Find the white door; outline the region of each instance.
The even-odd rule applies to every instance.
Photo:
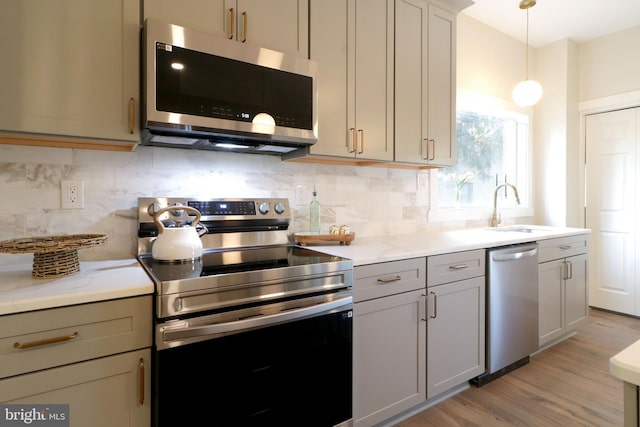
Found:
[[[637,128],[640,115],[640,108],[635,108],[587,116],[586,123],[586,226],[592,230],[590,253],[590,279],[589,302],[593,306],[628,314],[638,314],[636,299],[636,195],[640,185],[636,184],[637,164],[636,143],[639,138]]]

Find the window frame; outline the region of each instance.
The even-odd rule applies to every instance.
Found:
[[[533,176],[533,127],[534,111],[532,107],[525,108],[517,106],[514,102],[501,100],[491,97],[458,89],[457,104],[457,110],[475,111],[484,114],[495,114],[506,115],[510,113],[521,114],[528,117],[526,155],[526,189],[518,188],[521,201],[521,205],[511,207],[498,205],[499,212],[502,218],[534,217],[534,213],[532,192]],[[430,176],[428,222],[441,222],[475,220],[485,220],[490,221],[493,208],[493,199],[488,201],[487,206],[477,207],[450,207],[442,208],[438,207],[438,169],[430,169]],[[513,197],[512,191],[508,190],[509,196]],[[518,162],[523,161],[518,158]]]

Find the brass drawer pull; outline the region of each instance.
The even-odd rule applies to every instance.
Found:
[[[62,336],[46,339],[34,341],[24,343],[14,342],[14,348],[20,349],[24,349],[41,346],[57,343],[68,341],[76,338],[80,335],[77,331],[70,335]]]
[[[465,264],[460,264],[456,265],[453,265],[449,266],[449,269],[452,270],[458,270],[465,269],[469,267],[469,265]]]
[[[572,248],[572,246],[570,245],[563,245],[559,246],[559,249],[563,250],[567,250]]]
[[[377,281],[380,283],[389,283],[402,280],[401,279],[401,276],[397,275],[393,277],[382,278],[378,278]]]

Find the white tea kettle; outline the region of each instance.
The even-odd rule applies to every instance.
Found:
[[[203,229],[198,232],[195,228],[201,217],[200,212],[196,209],[189,206],[171,206],[158,210],[155,214],[153,219],[158,228],[158,237],[154,240],[152,248],[152,259],[159,261],[170,262],[185,262],[197,260],[202,256],[203,247],[200,237],[208,231],[202,224]],[[179,210],[192,211],[197,217],[188,225],[177,227],[165,227],[160,218],[165,212]]]

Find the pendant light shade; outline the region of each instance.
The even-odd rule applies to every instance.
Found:
[[[526,42],[526,49],[525,56],[526,60],[525,64],[526,70],[525,72],[526,78],[515,86],[512,93],[513,100],[518,106],[527,107],[535,105],[541,98],[543,94],[543,89],[540,83],[534,80],[530,80],[528,77],[528,72],[529,64],[528,60],[529,46],[529,8],[535,6],[537,0],[522,0],[519,5],[519,8],[527,10]]]
[[[514,88],[512,94],[512,98],[517,105],[523,107],[527,107],[535,105],[541,98],[543,94],[543,89],[540,83],[534,80],[526,80],[517,84]]]

